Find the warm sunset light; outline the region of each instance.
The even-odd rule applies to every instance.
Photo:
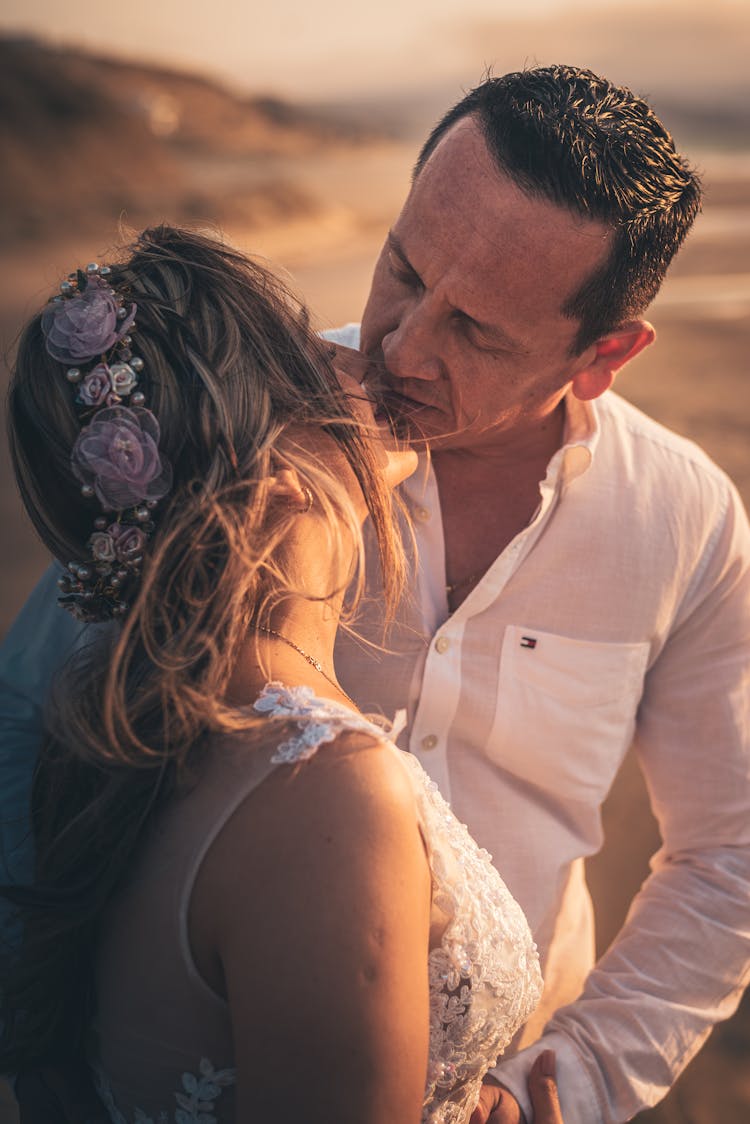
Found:
[[[5,780],[15,732],[41,717],[53,677],[51,629],[34,599],[32,615],[10,626],[44,573],[88,624],[128,620],[134,605],[159,605],[159,627],[127,642],[148,670],[121,674],[122,692],[99,726],[115,739],[137,702],[145,730],[186,730],[190,752],[210,740],[246,685],[241,659],[215,673],[209,707],[199,675],[243,629],[247,683],[266,666],[299,673],[339,707],[409,715],[403,738],[504,873],[504,859],[549,882],[533,935],[552,970],[530,1042],[557,1008],[575,1000],[594,961],[615,941],[665,832],[658,862],[672,869],[681,911],[639,934],[649,967],[639,978],[626,946],[608,985],[625,996],[620,1027],[608,1007],[592,1055],[620,1031],[634,1035],[615,1061],[633,1074],[597,1073],[604,1096],[631,1096],[636,1124],[746,1124],[750,1117],[750,1000],[729,1011],[743,949],[694,1003],[714,952],[703,930],[747,937],[745,877],[732,849],[718,876],[693,841],[697,808],[705,845],[741,818],[746,762],[737,748],[729,781],[713,763],[742,742],[723,733],[746,709],[739,658],[721,630],[740,632],[742,518],[726,515],[750,504],[750,13],[748,0],[329,0],[126,0],[3,0],[0,19],[0,380],[21,489],[5,442],[0,449],[0,512],[6,546],[0,603],[0,771],[0,821],[23,788]],[[332,666],[338,599],[270,588],[300,634],[269,627],[253,599],[285,570],[274,552],[289,547],[290,569],[338,591],[347,568],[335,553],[365,511],[358,479],[377,494],[372,523],[389,507],[377,483],[428,447],[407,494],[419,559],[386,541],[387,577],[405,568],[407,596],[395,609],[394,648],[383,648],[381,590],[368,584],[361,646],[348,638],[357,686],[378,684],[366,705]],[[530,69],[544,93],[527,101],[529,74],[509,77],[519,102],[493,103],[494,121],[511,119],[521,170],[476,127],[476,103],[414,173],[415,158],[436,121],[476,85],[504,96],[508,85],[484,79]],[[231,1061],[199,1055],[177,1098],[199,1117],[234,1124]],[[331,437],[334,365],[375,452],[357,475]],[[441,971],[440,1000],[452,1017],[480,976],[457,936]],[[646,1033],[630,977],[667,991],[665,963],[690,983]],[[257,567],[214,629],[215,572],[236,554]],[[159,519],[191,454],[199,466],[180,483],[194,521],[161,540]],[[162,225],[115,291],[114,248]],[[190,960],[203,1000],[228,980],[212,945],[205,979]],[[150,548],[165,541],[176,553],[174,593],[167,547],[160,556],[165,586],[147,586]],[[143,741],[131,760],[101,757],[117,777],[161,759]],[[290,321],[265,270],[278,274],[309,311]],[[74,529],[26,512],[57,494]],[[0,1122],[19,1124],[10,1084],[0,1076]],[[529,932],[509,977],[537,971]],[[250,485],[256,492],[222,524],[219,503]],[[683,767],[695,698],[708,713]],[[53,574],[48,563],[79,534],[85,546]],[[142,822],[148,825],[173,777],[166,766]],[[315,426],[317,443],[293,448],[274,442]],[[526,800],[534,815],[514,834],[504,820]],[[436,1089],[449,1086],[457,1065],[430,1062]],[[472,804],[504,784],[503,799],[471,820]],[[430,881],[424,877],[420,940],[446,926],[425,922]],[[268,553],[242,536],[250,524],[254,535],[277,534]],[[160,1101],[127,1119],[167,1119]],[[19,450],[36,423],[38,444],[24,463]],[[81,533],[76,504],[99,504]],[[207,615],[193,634],[184,622],[200,603]],[[566,101],[544,100],[563,72]],[[648,284],[679,247],[660,290]],[[42,307],[45,321],[22,338],[22,327]],[[336,511],[335,535],[312,537]],[[683,1050],[681,1077],[663,1059]],[[521,132],[536,113],[548,132]],[[300,717],[274,702],[287,728]],[[545,1051],[529,1087],[552,1065]],[[157,659],[160,629],[174,647]],[[582,67],[629,89],[614,92]],[[727,926],[710,893],[724,894]],[[64,716],[77,736],[74,699]],[[139,989],[121,986],[125,1010]],[[698,917],[691,950],[681,938]],[[59,386],[45,390],[54,360]],[[378,973],[356,969],[369,988]]]

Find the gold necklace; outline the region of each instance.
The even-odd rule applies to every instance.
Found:
[[[348,700],[354,710],[359,711],[357,705],[354,701],[333,678],[328,675],[318,660],[307,653],[293,641],[276,630],[269,627],[257,625],[252,626],[257,630],[265,633],[285,643],[299,654],[339,693]]]
[[[445,585],[446,594],[449,598],[455,591],[477,579],[482,576],[483,570],[477,570],[456,582]]]

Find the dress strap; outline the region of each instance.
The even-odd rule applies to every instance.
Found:
[[[393,723],[366,718],[346,705],[316,696],[312,688],[305,686],[288,687],[278,682],[267,683],[254,705],[254,709],[260,714],[285,721],[296,720],[299,733],[281,743],[276,749],[271,759],[272,764],[291,764],[311,758],[322,744],[330,743],[343,731],[363,731],[382,742],[394,740],[405,724],[405,711],[399,711]]]

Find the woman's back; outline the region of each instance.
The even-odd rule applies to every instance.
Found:
[[[226,1000],[208,985],[195,964],[190,941],[201,931],[193,916],[199,897],[211,902],[205,874],[221,857],[223,832],[238,810],[250,824],[275,795],[273,785],[306,784],[305,769],[282,770],[278,782],[271,775],[279,762],[291,765],[316,757],[319,745],[337,739],[320,757],[347,754],[352,733],[363,747],[377,738],[385,766],[398,785],[407,778],[414,819],[423,836],[432,880],[429,951],[425,940],[424,960],[429,969],[430,1041],[423,1121],[465,1121],[476,1098],[481,1077],[537,1003],[540,988],[538,962],[524,917],[487,859],[457,822],[417,763],[396,749],[379,730],[346,708],[314,697],[309,689],[287,690],[271,684],[256,705],[274,718],[262,743],[248,747],[247,738],[226,739],[213,747],[210,765],[195,788],[167,809],[141,854],[130,881],[110,910],[100,946],[97,974],[98,1001],[96,1063],[112,1119],[119,1124],[236,1120],[233,1031]],[[265,992],[268,966],[258,961],[251,938],[244,969],[250,983]],[[288,1028],[290,1047],[280,1060],[293,1084],[304,1070],[292,1027]],[[322,1035],[334,1003],[321,1002],[319,1017]],[[306,964],[288,963],[288,978],[304,977]],[[263,892],[254,873],[246,893]],[[284,803],[274,803],[273,815],[283,822]],[[281,999],[287,981],[277,978],[278,993]],[[274,922],[259,912],[257,926]],[[338,925],[345,930],[351,919],[340,915]],[[391,871],[395,894],[400,871]],[[316,949],[303,958],[315,964]],[[265,1020],[262,1000],[256,1016]]]

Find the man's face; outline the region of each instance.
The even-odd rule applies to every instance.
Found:
[[[567,300],[608,256],[612,234],[602,222],[582,219],[546,199],[532,199],[496,169],[475,121],[466,118],[448,131],[418,177],[379,257],[362,323],[362,350],[373,362],[371,376],[389,409],[405,422],[413,437],[425,437],[435,449],[489,446],[534,429],[555,410],[575,374],[593,358],[593,347],[573,359],[570,354],[579,324],[561,314]]]

